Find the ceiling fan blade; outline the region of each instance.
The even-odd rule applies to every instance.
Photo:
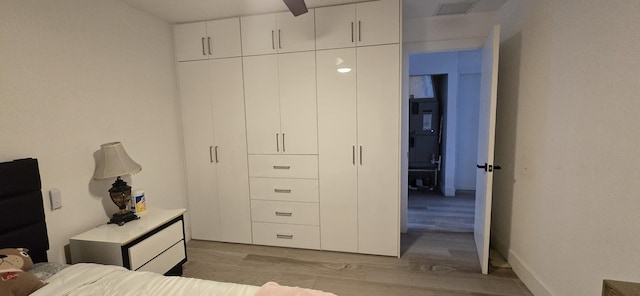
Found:
[[[292,13],[294,16],[298,16],[307,12],[308,12],[308,10],[304,0],[283,0],[286,5]]]

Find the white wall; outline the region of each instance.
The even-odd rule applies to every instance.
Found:
[[[535,295],[601,295],[602,279],[613,279],[640,282],[640,196],[640,171],[638,115],[640,111],[638,74],[640,70],[640,2],[633,0],[606,1],[594,0],[541,1],[537,0],[510,0],[503,8],[503,40],[501,44],[496,145],[496,162],[503,164],[504,170],[495,174],[492,232],[495,244],[506,254],[514,269]]]
[[[1,0],[0,5],[0,121],[0,161],[29,157],[39,158],[51,250],[49,256],[51,261],[64,262],[64,246],[68,244],[69,237],[106,222],[116,208],[108,198],[107,191],[114,180],[94,181],[92,177],[95,166],[94,153],[99,150],[101,144],[112,141],[121,141],[132,158],[142,165],[142,172],[126,179],[134,188],[145,188],[148,205],[152,207],[186,207],[181,130],[174,64],[171,28],[169,24],[115,1],[105,0],[64,0],[48,1],[26,0]],[[55,211],[49,211],[48,190],[58,188],[62,194],[63,208]]]

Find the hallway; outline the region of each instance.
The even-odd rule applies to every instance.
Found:
[[[408,203],[408,228],[423,231],[450,232],[473,232],[474,224],[475,193],[472,191],[465,191],[459,192],[454,196],[445,197],[438,192],[423,190],[409,190]]]

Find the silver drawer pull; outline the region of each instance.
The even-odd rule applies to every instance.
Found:
[[[275,236],[279,239],[293,239],[293,235],[275,234],[277,235]]]
[[[273,165],[273,169],[283,169],[287,170],[290,169],[290,166],[276,166],[278,165],[274,166]]]
[[[279,193],[291,193],[291,189],[274,189],[274,192]]]
[[[292,212],[280,212],[276,211],[275,214],[277,216],[291,217],[292,216]]]

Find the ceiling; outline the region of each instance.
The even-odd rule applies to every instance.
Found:
[[[285,4],[282,0],[117,0],[131,6],[147,12],[171,23],[180,23],[216,19],[238,16],[287,11]],[[441,5],[446,4],[456,4],[474,2],[468,13],[484,12],[497,10],[508,0],[403,0],[403,19],[430,17],[435,15]],[[364,0],[304,0],[309,8],[361,2]]]

